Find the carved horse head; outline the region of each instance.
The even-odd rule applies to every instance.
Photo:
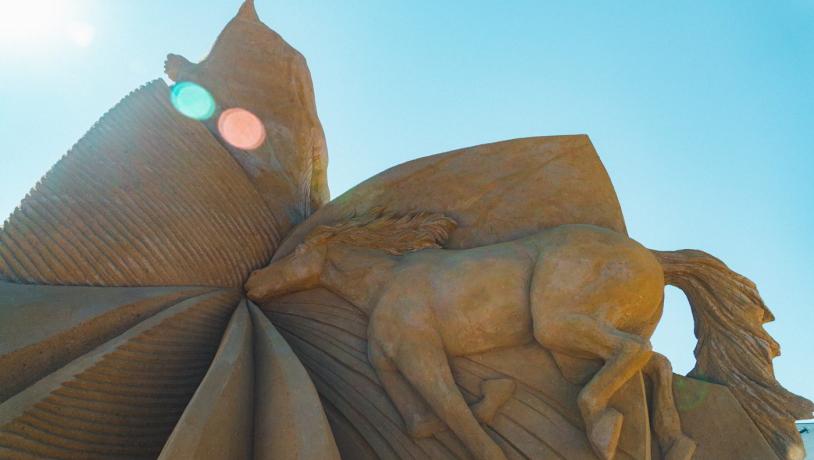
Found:
[[[286,294],[313,288],[320,285],[325,264],[330,248],[339,245],[380,250],[387,254],[399,256],[406,253],[428,248],[440,248],[456,225],[454,220],[440,213],[417,212],[399,216],[383,212],[379,208],[364,215],[351,218],[334,226],[320,226],[313,230],[297,248],[289,255],[252,274],[245,286],[249,297],[256,301],[263,301]]]
[[[280,260],[275,262],[263,269],[255,271],[249,278],[245,285],[248,297],[255,301],[260,302],[294,292],[310,289],[318,286],[323,268],[327,251],[327,244],[314,244],[314,242],[306,242],[299,245],[291,254]]]

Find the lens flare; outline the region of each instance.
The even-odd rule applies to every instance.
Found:
[[[71,22],[67,27],[66,31],[70,40],[80,47],[87,47],[92,44],[95,34],[95,29],[89,24],[85,22]]]
[[[677,395],[675,402],[676,407],[681,411],[688,411],[700,406],[708,396],[710,389],[707,383],[699,381],[694,381],[690,379],[681,378],[673,381]]]
[[[247,110],[240,108],[231,108],[222,112],[218,120],[218,130],[224,140],[236,148],[244,150],[252,150],[257,148],[263,144],[266,138],[266,131],[260,119],[255,115]]]
[[[171,92],[171,103],[180,113],[190,118],[201,121],[209,119],[214,113],[216,109],[215,101],[212,95],[204,87],[192,82],[179,82],[172,87]]]

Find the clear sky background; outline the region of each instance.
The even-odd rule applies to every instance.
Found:
[[[333,197],[383,169],[414,158],[466,146],[519,137],[579,133],[589,133],[617,189],[631,236],[649,247],[660,249],[698,248],[710,252],[755,281],[778,320],[766,327],[784,348],[774,367],[781,382],[789,389],[814,400],[814,35],[814,4],[811,0],[667,2],[509,1],[500,2],[256,0],[260,17],[307,57],[315,84],[318,110],[327,135],[330,159],[329,176]],[[107,110],[135,87],[161,76],[165,53],[179,53],[193,60],[204,56],[221,28],[234,14],[241,0],[198,1],[188,0],[0,0],[0,214],[8,215],[32,185]],[[670,357],[677,372],[686,373],[693,365],[694,338],[689,306],[679,291],[669,288],[665,315],[654,338],[655,348]]]

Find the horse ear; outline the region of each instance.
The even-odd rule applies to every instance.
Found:
[[[458,222],[452,218],[444,215],[442,219],[442,225],[448,236],[458,227]]]
[[[438,214],[432,223],[432,225],[436,230],[434,231],[436,242],[443,247],[444,243],[450,238],[452,232],[457,228],[458,224],[456,220],[443,214]]]

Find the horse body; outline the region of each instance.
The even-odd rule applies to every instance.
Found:
[[[537,250],[527,243],[512,242],[465,250],[430,249],[405,255],[402,262],[394,268],[390,282],[375,302],[370,321],[370,332],[384,338],[406,333],[405,326],[413,327],[421,320],[426,327],[433,327],[442,339],[446,352],[454,357],[532,341],[531,315],[529,309],[529,282],[534,269]]]
[[[505,456],[476,420],[488,421],[513,392],[514,383],[499,382],[484,388],[484,403],[474,411],[467,405],[451,374],[448,357],[473,354],[535,341],[553,351],[556,360],[560,355],[605,360],[605,364],[582,391],[578,401],[592,445],[601,459],[614,457],[623,416],[607,406],[612,395],[651,359],[649,339],[660,316],[664,280],[661,266],[652,253],[628,237],[604,228],[587,225],[563,225],[513,241],[465,250],[429,249],[396,256],[382,251],[319,238],[298,248],[293,255],[276,265],[284,270],[267,272],[265,281],[249,280],[250,296],[270,295],[261,288],[280,292],[273,285],[289,286],[318,283],[364,309],[369,314],[368,356],[384,387],[414,437],[428,436],[445,426],[451,428],[477,458],[501,460]]]
[[[404,255],[396,266],[385,289],[380,293],[371,314],[371,334],[384,343],[397,342],[397,337],[410,331],[420,322],[436,330],[448,355],[459,356],[524,344],[535,339],[533,323],[551,321],[562,315],[585,315],[623,331],[650,336],[659,318],[663,283],[661,267],[649,251],[623,235],[608,230],[586,225],[568,225],[544,231],[518,240],[465,250],[430,249]]]
[[[505,459],[505,455],[478,422],[488,423],[502,403],[511,398],[515,383],[503,378],[482,383],[483,400],[470,409],[454,380],[447,358],[524,344],[534,340],[550,351],[562,369],[563,359],[588,358],[602,365],[583,387],[577,399],[588,439],[599,459],[613,459],[624,418],[608,404],[612,396],[635,374],[642,371],[653,383],[653,428],[666,460],[686,460],[692,457],[696,444],[683,434],[672,394],[672,372],[666,358],[653,352],[649,340],[661,316],[665,282],[684,289],[693,308],[699,340],[696,370],[728,384],[767,438],[776,440],[776,451],[795,447],[800,439],[789,419],[810,414],[811,403],[786,391],[774,380],[770,361],[780,350],[761,325],[773,318],[750,281],[734,272],[717,259],[700,251],[650,251],[625,235],[592,225],[562,225],[513,241],[465,250],[440,249],[456,223],[442,214],[417,213],[400,216],[376,214],[354,218],[332,227],[317,227],[293,253],[252,274],[246,285],[250,299],[262,302],[287,293],[322,286],[345,298],[368,314],[368,358],[412,436],[428,436],[448,426],[477,459]]]

